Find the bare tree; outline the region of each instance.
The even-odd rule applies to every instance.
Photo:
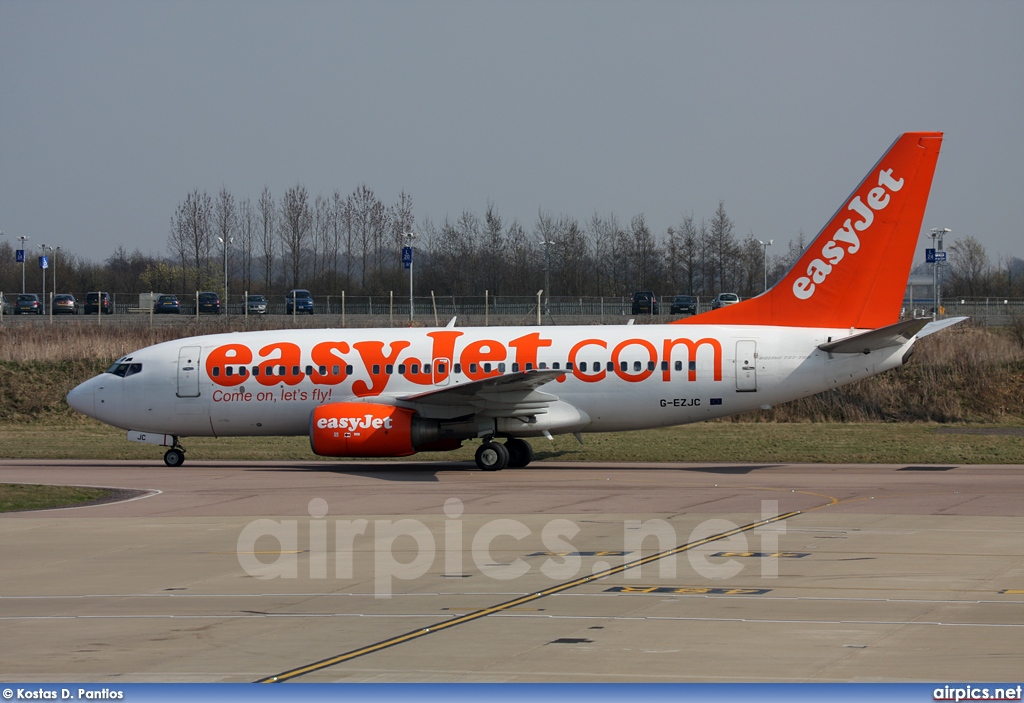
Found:
[[[488,201],[484,220],[483,243],[484,254],[483,258],[484,282],[486,288],[493,295],[505,293],[504,284],[508,270],[506,258],[506,251],[503,227],[503,221],[493,202]]]
[[[735,284],[734,266],[733,262],[737,259],[738,249],[735,239],[733,222],[728,216],[725,209],[724,201],[720,201],[719,205],[708,226],[708,241],[713,284],[717,286],[717,292],[729,291]]]
[[[973,235],[956,240],[948,249],[952,253],[950,265],[952,284],[952,289],[956,294],[974,297],[983,294],[983,290],[986,286],[986,279],[990,272],[990,264],[984,247]]]
[[[643,214],[635,215],[631,222],[628,239],[629,247],[629,255],[634,285],[638,290],[647,290],[652,289],[658,277],[658,258],[656,252],[657,246],[652,233],[645,220]]]
[[[269,187],[265,186],[260,196],[257,204],[259,232],[264,272],[264,292],[269,294],[272,288],[276,246],[276,208]]]
[[[365,184],[361,184],[348,198],[349,219],[351,223],[353,242],[356,246],[361,263],[360,273],[363,291],[368,292],[370,288],[368,280],[372,281],[370,264],[382,232],[385,216],[383,205]]]
[[[170,230],[168,237],[168,250],[172,256],[180,262],[181,283],[181,291],[185,292],[187,285],[187,264],[189,248],[185,210],[184,205],[180,203],[171,219]]]
[[[298,288],[306,255],[305,248],[308,242],[312,225],[312,218],[306,188],[299,183],[287,190],[282,198],[280,210],[279,234],[284,254],[290,258],[291,278],[291,288]]]
[[[250,199],[246,198],[239,203],[238,230],[238,250],[240,254],[240,265],[244,291],[252,291],[252,274],[257,231],[257,215]]]
[[[231,250],[231,245],[236,233],[238,216],[234,196],[223,186],[218,194],[214,210],[214,218],[216,233],[221,246],[223,269],[226,274],[229,264],[228,258]],[[228,280],[225,274],[224,286],[224,306],[227,307],[229,298]]]
[[[208,274],[211,242],[213,208],[212,199],[206,192],[195,189],[187,195],[184,202],[180,204],[175,216],[176,225],[180,228],[180,234],[194,272],[194,290],[201,290],[204,286],[204,274]]]
[[[312,279],[318,287],[324,284],[324,273],[328,261],[331,238],[331,229],[333,214],[330,202],[321,195],[317,195],[314,201],[312,216]]]

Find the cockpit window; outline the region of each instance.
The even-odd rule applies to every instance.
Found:
[[[121,377],[127,377],[141,372],[142,368],[142,363],[131,363],[117,362],[110,367],[106,372]]]

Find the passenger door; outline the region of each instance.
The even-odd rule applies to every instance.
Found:
[[[189,346],[180,348],[178,362],[177,385],[177,396],[182,398],[191,397],[197,397],[201,394],[199,388],[200,370],[199,366],[201,347],[197,346]]]

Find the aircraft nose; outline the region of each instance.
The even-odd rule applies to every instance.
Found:
[[[92,417],[95,417],[95,397],[92,380],[81,383],[71,390],[66,397],[68,404],[77,411]]]

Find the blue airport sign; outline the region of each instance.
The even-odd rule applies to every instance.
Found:
[[[48,256],[39,256],[39,267],[42,269],[48,269]]]
[[[21,249],[16,250],[16,263],[25,263],[25,250]]]
[[[406,246],[402,248],[402,259],[403,265],[405,269],[409,269],[412,263],[413,259],[413,248]]]

